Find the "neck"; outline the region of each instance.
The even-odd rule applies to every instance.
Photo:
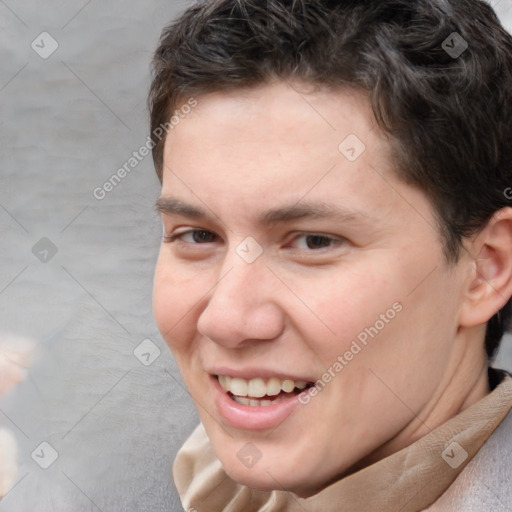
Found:
[[[488,377],[488,362],[484,348],[485,326],[469,329],[459,329],[453,343],[453,349],[450,360],[447,366],[445,376],[440,382],[431,398],[426,404],[397,435],[359,462],[349,473],[359,470],[384,458],[408,446],[483,398],[490,392]]]

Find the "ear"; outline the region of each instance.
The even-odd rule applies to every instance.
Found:
[[[484,324],[506,304],[512,295],[512,208],[508,207],[500,210],[492,217],[478,235],[472,239],[466,247],[468,251],[472,269],[469,276],[466,291],[466,299],[461,310],[460,324],[464,326],[475,326]]]

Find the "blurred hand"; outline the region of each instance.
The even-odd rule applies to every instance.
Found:
[[[32,359],[34,344],[27,339],[15,337],[0,337],[0,399],[4,397],[7,393],[24,379]],[[15,439],[11,432],[4,428],[0,428],[0,499],[7,493],[18,471],[17,462],[17,448]]]

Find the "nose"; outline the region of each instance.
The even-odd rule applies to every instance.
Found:
[[[277,294],[273,289],[275,285],[275,278],[263,262],[256,262],[249,264],[243,261],[235,261],[231,266],[225,265],[223,276],[213,289],[205,308],[199,316],[197,326],[199,333],[217,343],[227,348],[236,348],[255,341],[267,341],[275,339],[280,336],[283,331],[285,323],[283,310],[279,305]]]

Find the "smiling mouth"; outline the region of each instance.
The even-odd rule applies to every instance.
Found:
[[[264,379],[262,378],[256,378],[248,380],[221,375],[216,375],[220,385],[232,400],[242,405],[257,407],[273,405],[290,399],[295,397],[303,391],[314,385],[314,383],[300,380],[296,381],[288,379],[284,380],[277,378]]]

